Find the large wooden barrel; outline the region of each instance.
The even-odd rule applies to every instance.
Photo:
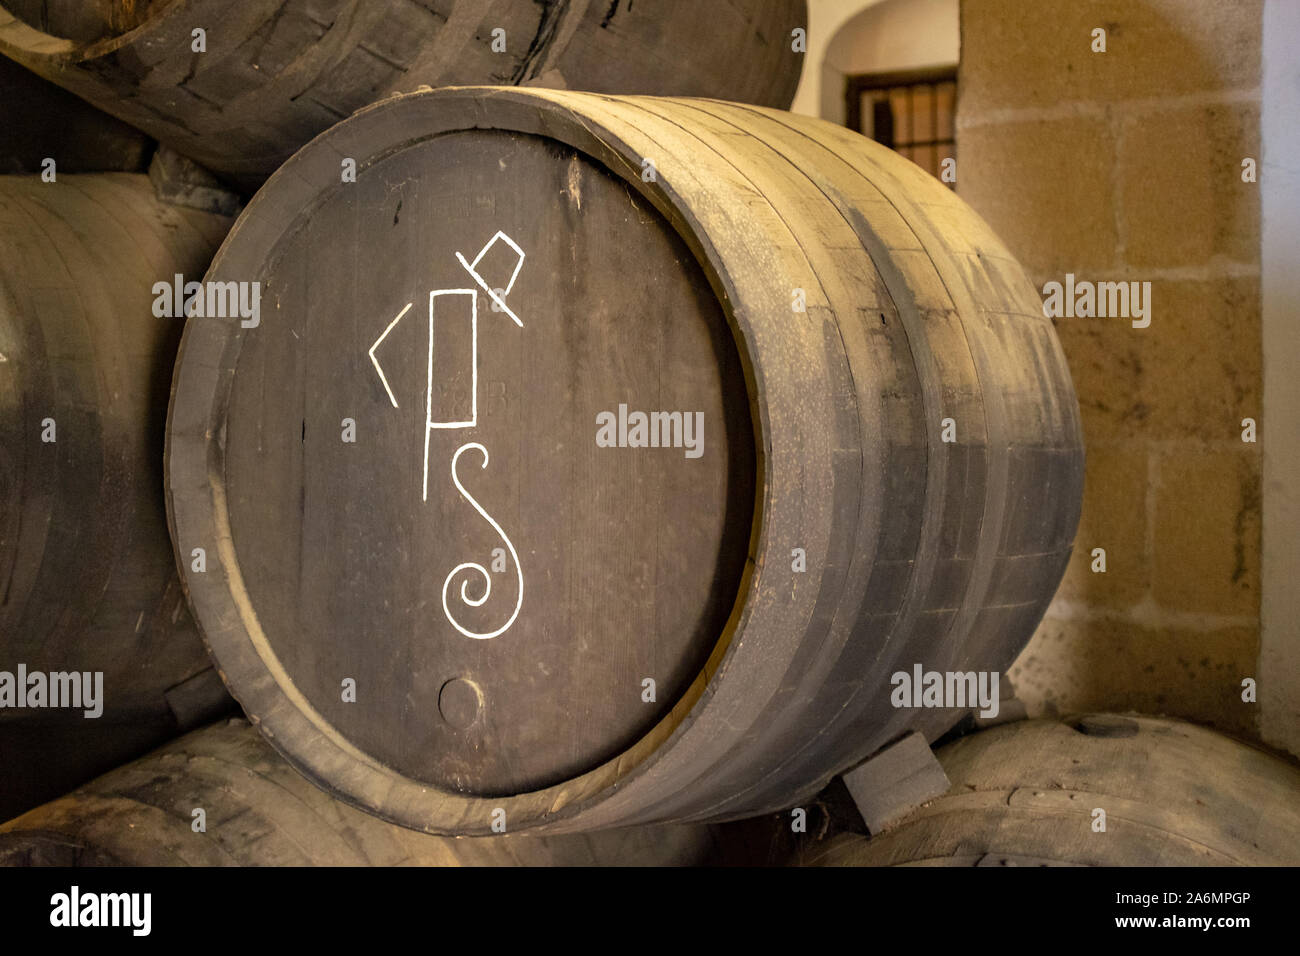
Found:
[[[1180,721],[1160,718],[1101,714],[1063,721],[1035,720],[1008,724],[960,738],[937,752],[952,785],[950,791],[875,838],[844,834],[804,852],[804,863],[815,865],[1023,866],[1028,865],[1148,866],[1300,865],[1300,767],[1215,732]]]
[[[162,454],[169,381],[183,319],[156,317],[151,286],[179,273],[199,279],[232,220],[157,203],[147,177],[138,174],[60,175],[51,183],[36,177],[0,177],[0,673],[0,704],[0,745],[5,763],[0,809],[6,816],[50,798],[175,734],[187,716],[190,681],[211,666],[185,606],[168,537],[162,490]],[[18,700],[19,667],[26,675],[77,672],[102,674],[101,714],[87,718],[82,707],[53,708],[49,683],[44,697]]]
[[[244,719],[231,719],[184,736],[141,759],[106,774],[74,792],[0,826],[0,865],[101,866],[677,866],[725,862],[736,851],[733,835],[720,828],[696,825],[625,829],[587,836],[533,837],[506,834],[489,837],[440,838],[397,827],[360,812],[319,791],[288,766]]]
[[[512,825],[571,830],[679,819],[727,819],[783,807],[911,728],[934,738],[967,711],[892,706],[893,672],[1003,670],[1026,642],[1056,586],[1072,544],[1081,492],[1082,454],[1077,408],[1063,355],[1033,287],[989,229],[950,191],[895,153],[819,120],[721,102],[473,88],[403,96],[359,112],[295,156],[252,201],[214,261],[209,283],[260,282],[261,323],[197,316],[186,325],[169,414],[168,502],[181,561],[203,548],[207,570],[184,574],[193,609],[233,692],[275,745],[317,783],[386,818],[431,832],[485,832],[493,809],[506,808]],[[340,182],[340,156],[357,159],[356,182]]]
[[[712,96],[785,108],[793,98],[803,60],[792,33],[807,26],[805,0],[731,0],[723,4],[683,0],[573,0],[563,3],[511,0],[108,0],[92,5],[48,4],[43,0],[5,0],[0,3],[0,51],[213,170],[250,185],[261,180],[310,138],[359,108],[393,92],[429,86],[493,83],[583,89],[598,92]],[[204,30],[204,52],[195,52],[195,30]]]

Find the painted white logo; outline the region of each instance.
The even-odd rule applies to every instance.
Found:
[[[478,423],[478,310],[476,289],[452,288],[434,290],[429,293],[425,428],[424,433],[422,501],[427,501],[428,490],[430,433],[435,429],[453,429],[474,428]],[[471,312],[471,414],[469,420],[435,420],[433,404],[434,351],[437,303],[442,296],[469,296]],[[523,576],[516,549],[502,528],[468,491],[456,471],[461,454],[471,449],[482,452],[482,468],[486,468],[489,458],[488,448],[477,442],[468,442],[458,447],[451,459],[452,482],[462,496],[494,529],[508,548],[516,570],[518,593],[514,611],[504,625],[489,632],[473,632],[456,620],[448,605],[447,595],[456,575],[463,571],[474,571],[483,577],[484,591],[477,599],[467,593],[468,581],[463,579],[459,592],[461,600],[470,607],[481,607],[491,594],[491,578],[488,570],[477,562],[462,562],[450,571],[444,581],[442,591],[442,607],[448,620],[462,635],[476,639],[489,639],[499,636],[511,627],[519,615],[523,598]],[[523,322],[504,300],[513,287],[524,262],[525,252],[503,231],[497,231],[471,263],[458,250],[454,256],[499,310],[507,314],[518,327],[523,328]],[[494,289],[479,273],[478,266],[491,247],[501,240],[517,254],[517,260],[508,282],[503,288]],[[367,351],[394,409],[400,406],[375,353],[377,348],[413,307],[411,301],[396,315]]]
[[[442,592],[442,605],[447,619],[462,635],[477,639],[489,639],[499,636],[512,626],[518,615],[522,605],[524,581],[518,556],[512,543],[501,527],[464,487],[455,469],[462,454],[469,449],[475,449],[483,454],[482,468],[486,468],[489,458],[487,448],[475,442],[463,445],[454,453],[451,464],[452,479],[457,489],[471,505],[494,529],[506,545],[516,568],[518,595],[515,609],[508,621],[498,629],[485,633],[470,631],[457,622],[448,606],[447,593],[456,574],[463,570],[472,570],[483,576],[484,588],[482,595],[476,599],[469,596],[466,590],[469,581],[462,581],[460,592],[461,599],[470,606],[477,607],[486,602],[491,592],[491,580],[488,570],[480,564],[473,562],[464,562],[453,568],[444,581]]]
[[[456,258],[499,308],[507,314],[519,327],[523,328],[523,323],[515,313],[511,311],[502,297],[509,294],[522,267],[525,255],[521,248],[503,232],[498,231],[479,253],[472,263],[467,263],[464,257],[459,251],[455,253]],[[508,283],[500,292],[491,288],[478,272],[477,268],[484,255],[498,239],[504,241],[518,256],[517,263]]]

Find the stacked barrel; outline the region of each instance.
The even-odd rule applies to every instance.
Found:
[[[193,0],[107,0],[81,5],[40,0],[8,0],[0,5],[0,53],[218,172],[255,185],[313,136],[371,102],[421,85],[528,84],[611,93],[635,92],[716,97],[785,108],[791,102],[802,63],[790,33],[806,27],[805,0],[736,0],[720,5],[674,0],[651,3],[536,3],[531,0]]]
[[[162,450],[170,372],[182,322],[154,317],[150,290],[156,276],[203,271],[231,224],[226,218],[158,202],[146,176],[134,173],[58,174],[52,183],[35,176],[0,176],[0,498],[6,503],[0,522],[0,671],[8,674],[8,705],[0,710],[0,738],[7,770],[0,804],[6,817],[222,712],[226,698],[188,612],[169,543],[162,500]],[[56,708],[53,696],[61,683],[75,692],[77,706]]]
[[[1035,720],[1015,722],[961,738],[940,749],[938,756],[952,784],[950,790],[881,834],[869,838],[845,832],[805,848],[800,862],[818,866],[1295,866],[1300,864],[1300,770],[1289,762],[1209,730],[1175,720],[1116,714],[1088,714],[1062,721]]]
[[[317,782],[390,819],[439,833],[487,833],[498,807],[517,825],[563,831],[662,821],[727,819],[784,808],[909,729],[937,738],[962,714],[892,707],[890,675],[917,660],[936,670],[1003,670],[1019,652],[1049,600],[1072,546],[1082,468],[1077,411],[1060,348],[1026,278],[988,229],[943,186],[894,154],[823,122],[743,105],[553,91],[468,88],[406,95],[371,106],[317,138],[267,181],[215,259],[208,281],[261,283],[262,323],[191,317],[177,364],[168,433],[167,490],[174,540],[182,556],[203,550],[206,569],[185,574],[188,595],[232,691],[280,750]],[[651,448],[636,448],[636,415],[671,414]]]
[[[722,846],[727,835],[706,826],[675,826],[612,831],[585,838],[506,836],[494,839],[457,839],[433,837],[391,825],[348,806],[317,789],[285,763],[245,721],[232,718],[170,742],[144,758],[110,772],[68,796],[42,806],[0,826],[0,865],[111,866],[669,866],[709,864],[745,851]]]
[[[807,801],[837,776],[908,733],[937,741],[970,707],[897,707],[890,678],[900,670],[1003,672],[1027,642],[1066,566],[1078,518],[1083,454],[1076,400],[1057,338],[1020,266],[970,208],[906,159],[843,128],[789,113],[807,29],[804,2],[484,4],[460,0],[181,0],[85,5],[13,0],[0,5],[0,52],[128,125],[101,120],[127,143],[157,139],[151,172],[70,174],[38,156],[49,136],[23,143],[22,174],[0,181],[0,488],[9,504],[0,528],[0,670],[101,675],[105,735],[96,757],[81,710],[24,722],[22,747],[35,754],[60,742],[85,757],[52,784],[27,765],[7,816],[82,783],[82,790],[6,825],[0,851],[8,862],[567,862],[576,851],[557,834],[757,818]],[[703,829],[679,841],[626,835],[586,846],[586,862],[696,863],[725,843]],[[87,784],[91,777],[232,709],[217,676],[253,723],[214,726]],[[497,852],[434,837],[535,836]],[[267,841],[225,827],[236,816],[285,837]],[[212,190],[230,190],[237,220],[213,212]],[[102,170],[132,168],[126,146],[106,151]],[[175,822],[205,808],[206,832]],[[270,785],[295,794],[291,806],[268,799]]]

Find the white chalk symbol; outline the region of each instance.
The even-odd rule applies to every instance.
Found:
[[[424,436],[422,500],[427,502],[430,434],[433,429],[474,428],[478,423],[477,391],[478,318],[477,289],[453,288],[433,290],[429,293],[426,407]],[[469,420],[437,421],[433,420],[433,381],[436,302],[440,296],[469,296],[471,305],[471,416]],[[491,578],[487,569],[476,562],[463,562],[451,570],[443,582],[442,605],[447,620],[462,634],[473,639],[489,639],[499,636],[513,625],[521,609],[523,594],[523,577],[516,550],[502,528],[464,487],[455,469],[461,455],[471,448],[483,454],[482,468],[486,468],[489,457],[487,448],[474,441],[459,446],[451,460],[452,480],[460,494],[494,529],[506,545],[515,564],[518,583],[518,596],[513,614],[502,627],[487,633],[471,631],[455,620],[448,606],[447,593],[454,577],[463,570],[474,570],[484,578],[484,592],[478,599],[471,598],[466,591],[468,580],[461,583],[460,597],[469,606],[478,607],[486,602],[491,592]],[[455,257],[500,310],[505,312],[518,327],[523,328],[522,320],[504,301],[517,279],[525,257],[523,250],[504,232],[498,230],[471,263],[457,250]],[[508,283],[502,289],[494,290],[477,271],[480,262],[497,240],[504,241],[517,255],[517,261]],[[400,407],[374,351],[413,307],[412,301],[398,312],[367,351],[394,409]]]
[[[523,327],[522,321],[506,304],[503,298],[477,273],[477,266],[492,245],[499,239],[505,242],[519,256],[516,265],[508,283],[501,291],[505,295],[509,294],[522,267],[525,255],[521,248],[503,232],[498,231],[483,248],[472,262],[467,262],[459,250],[455,254],[456,258],[499,308],[507,314],[519,327]]]
[[[480,564],[473,562],[464,562],[453,568],[444,581],[442,591],[442,606],[447,619],[462,634],[473,639],[490,639],[498,636],[510,628],[518,616],[522,603],[524,582],[521,568],[516,550],[502,528],[470,494],[461,482],[456,470],[457,464],[462,454],[469,449],[479,450],[483,456],[482,468],[486,468],[489,458],[487,449],[476,441],[462,445],[454,454],[451,463],[452,479],[457,489],[471,505],[495,530],[507,546],[516,569],[518,588],[518,594],[514,611],[508,621],[498,629],[487,633],[472,632],[455,620],[447,604],[447,592],[456,574],[463,570],[474,570],[482,576],[484,583],[484,593],[477,599],[472,598],[465,592],[469,581],[462,581],[460,592],[461,599],[470,606],[477,607],[486,602],[491,592],[491,579],[488,570]]]

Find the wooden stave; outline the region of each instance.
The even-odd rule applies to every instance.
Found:
[[[657,34],[661,24],[652,16],[625,7],[623,16],[638,18],[629,43],[598,56],[590,52],[609,42],[608,20],[618,15],[617,3],[603,19],[590,1],[536,11],[532,2],[514,2],[499,11],[468,0],[454,0],[446,15],[417,0],[393,0],[363,6],[352,0],[175,0],[150,9],[143,23],[93,42],[76,42],[44,33],[0,8],[0,52],[248,189],[256,186],[303,144],[354,110],[392,93],[424,85],[441,86],[491,82],[580,88],[604,92],[650,92],[668,95],[715,95],[785,107],[794,97],[803,55],[792,50],[791,29],[807,26],[806,0],[749,0],[728,34],[719,37],[720,21],[713,17],[706,55],[684,57],[666,69],[659,49],[702,42],[689,17],[699,15],[691,0],[672,0],[680,7],[662,18],[671,26],[670,41],[653,48],[640,40]],[[527,50],[500,55],[485,52],[491,27],[486,13],[496,14],[508,37],[534,36]],[[220,23],[221,32],[209,30],[211,71],[190,50],[192,28]],[[290,31],[298,31],[276,55],[287,57],[269,82],[256,64],[267,45],[284,44]],[[395,52],[410,36],[389,26],[389,19],[406,24],[423,42],[413,51]],[[354,59],[353,71],[339,89],[331,88],[331,73]],[[188,88],[208,75],[203,95]],[[461,59],[455,59],[450,43],[460,38]],[[731,55],[717,56],[718,44],[733,48]],[[742,78],[737,63],[750,63]]]
[[[728,272],[728,262],[764,262],[763,245],[744,251],[745,223],[707,227],[668,180],[700,184],[687,167],[661,169],[658,183],[642,184],[637,157],[652,153],[629,145],[644,134],[650,105],[660,108],[671,101],[648,98],[579,97],[559,92],[463,89],[412,97],[368,108],[299,155],[273,178],[214,262],[214,273],[250,274],[298,214],[310,210],[317,183],[332,181],[340,155],[384,154],[414,127],[426,136],[464,124],[553,136],[622,175],[674,225],[704,268],[733,322],[748,384],[764,491],[753,522],[755,558],[740,593],[749,595],[755,570],[782,560],[773,539],[836,543],[845,559],[859,549],[852,536],[834,536],[829,509],[802,524],[776,509],[786,525],[770,528],[779,477],[789,499],[820,503],[825,494],[788,492],[802,481],[819,490],[834,486],[830,449],[861,440],[862,420],[839,415],[841,433],[824,436],[818,422],[836,418],[836,392],[854,379],[843,356],[834,362],[782,326],[789,288],[759,269],[743,302]],[[769,642],[748,658],[768,657],[767,673],[737,675],[729,658],[731,687],[747,687],[750,712],[736,716],[745,701],[730,701],[731,713],[700,720],[718,687],[708,679],[723,661],[733,634],[745,626],[756,602],[741,600],[705,671],[663,724],[620,758],[561,786],[511,798],[529,821],[553,832],[671,819],[737,818],[780,807],[815,792],[830,776],[887,741],[888,733],[852,740],[848,756],[807,763],[744,806],[726,805],[736,790],[677,792],[681,777],[713,776],[734,742],[726,728],[757,725],[767,699],[752,689],[787,672],[799,647],[782,647],[779,637],[813,614],[811,605],[768,627]],[[261,638],[261,652],[248,643],[239,616],[251,612],[245,597],[221,599],[227,572],[224,564],[201,582],[188,582],[200,617],[232,623],[208,638],[244,705],[275,726],[274,738],[309,741],[304,752],[285,754],[319,785],[388,819],[434,832],[482,832],[488,803],[454,797],[451,808],[431,820],[423,790],[380,783],[342,740],[326,741],[271,685],[257,654],[270,652]],[[200,438],[219,429],[220,386],[227,385],[242,332],[195,321],[187,328],[169,420],[168,499],[175,539],[228,535],[228,529],[199,516],[177,495],[205,497],[209,479],[219,480],[220,454]],[[1072,539],[1077,513],[1082,451],[1076,409],[1058,344],[1045,325],[1060,394],[1054,396],[1075,485],[1064,489],[1059,523]],[[1044,575],[1050,583],[1014,640],[986,636],[983,659],[1003,668],[1026,642],[1069,553],[1068,543]],[[769,335],[763,354],[797,355],[821,371],[788,380],[759,361],[745,336]],[[937,737],[961,716],[948,710],[894,719]],[[600,110],[633,109],[644,104],[646,109],[620,124],[594,117]],[[773,433],[784,436],[780,470],[772,463]],[[654,747],[671,735],[674,763],[664,769],[664,750]],[[713,236],[741,245],[724,255],[714,248]],[[1011,262],[1022,299],[1033,289]],[[747,314],[767,309],[767,327],[748,322]],[[198,354],[190,380],[182,373],[190,349]],[[682,739],[692,728],[696,750],[687,755]],[[730,211],[718,203],[715,212],[726,223]],[[624,777],[621,766],[645,763]],[[565,115],[566,103],[582,113]],[[226,656],[238,645],[238,660]]]
[[[988,865],[1004,858],[1041,865],[1100,866],[1173,866],[1296,865],[1300,860],[1300,817],[1295,798],[1300,792],[1300,770],[1291,762],[1217,732],[1180,720],[1130,714],[1087,716],[1087,720],[1130,722],[1137,734],[1112,740],[1080,733],[1078,719],[1021,721],[964,736],[936,753],[954,785],[947,793],[870,840],[858,834],[843,834],[801,853],[802,865],[855,866],[919,865],[948,866]],[[1092,832],[1093,808],[1107,810],[1107,832]]]
[[[874,673],[892,673],[897,666],[906,670],[912,661],[923,658],[927,669],[944,670],[995,669],[1002,673],[1014,660],[1051,599],[1070,552],[1070,544],[1077,521],[1082,470],[1080,424],[1064,359],[1050,326],[1035,309],[1020,316],[1034,323],[1042,345],[1055,365],[1056,382],[1040,382],[1042,394],[1058,401],[1057,418],[1038,420],[1036,430],[1023,421],[1026,403],[1003,402],[995,390],[980,389],[973,411],[983,410],[989,419],[989,438],[985,448],[990,458],[1006,456],[1009,445],[1028,446],[1063,435],[1067,452],[1076,454],[1072,489],[1065,489],[1057,518],[1061,526],[1056,536],[1056,556],[1050,561],[1042,559],[1033,603],[1008,624],[1011,632],[1025,637],[1009,639],[987,624],[981,630],[972,623],[965,638],[954,639],[954,631],[944,633],[941,646],[916,647],[918,640],[909,640],[890,661],[882,653],[868,663]],[[996,303],[988,298],[1002,278],[1019,283],[1020,303],[1038,302],[1026,278],[982,220],[917,167],[907,163],[894,163],[888,173],[901,184],[910,178],[910,187],[924,190],[944,203],[947,228],[972,235],[970,244],[982,257],[997,252],[1011,271],[1006,277],[991,275],[977,276],[984,284],[963,282],[964,277],[954,274],[955,261],[942,262],[947,248],[935,228],[922,242],[930,256],[931,274],[950,288],[955,309],[963,318]],[[936,739],[956,721],[954,712],[937,710],[913,716],[880,705],[855,717],[848,701],[835,717],[842,726],[840,753],[830,761],[844,768],[862,756],[862,740],[871,740],[867,753],[913,728],[922,731],[930,739]],[[984,362],[969,370],[973,391],[983,378],[1001,387],[1012,381],[1005,367],[996,370],[992,365],[1003,357],[990,339],[992,330],[968,321],[953,329],[948,352],[964,347],[977,356],[982,349]],[[847,131],[769,110],[712,103],[709,108],[720,114],[761,115],[806,142],[812,142],[812,130],[821,129],[839,150],[840,158],[851,157],[861,140]],[[989,606],[997,607],[1010,597],[1005,579],[993,589],[995,552],[986,547],[984,553],[974,559],[975,570],[984,569],[984,600],[976,600],[976,584],[969,584],[962,601],[961,610],[972,616],[984,613]],[[828,753],[809,754],[811,762],[782,764],[771,770],[770,780],[782,765],[795,780],[826,780],[825,769],[816,767],[816,761],[826,762]],[[944,351],[942,342],[921,331],[917,321],[932,324],[935,319],[923,309],[908,327],[908,342],[912,348],[925,347],[937,356]],[[864,589],[856,602],[848,591],[835,612],[850,622],[859,621],[872,605],[870,594]],[[913,269],[910,275],[885,280],[890,297],[901,301],[913,287],[921,288],[927,273]],[[932,515],[944,501],[934,496],[923,496],[916,506],[923,511],[921,535],[926,523],[939,524],[940,537],[944,534],[942,523]],[[842,657],[825,665],[829,674],[845,670],[856,674],[864,662],[853,660],[851,639]],[[815,158],[805,155],[799,163],[792,143],[786,141],[778,152],[800,171],[820,168]],[[738,791],[711,812],[729,815],[738,812],[746,792]],[[836,726],[813,721],[792,733],[809,739]],[[950,391],[956,382],[951,364],[944,372],[930,371],[945,391]],[[989,481],[984,506],[987,517],[998,503],[993,493],[1007,486]],[[873,240],[863,239],[875,263],[888,245],[877,235]],[[981,537],[981,546],[993,546],[1005,532],[1006,514],[1001,514],[997,533]],[[779,787],[773,787],[761,799],[769,810],[783,805]],[[951,404],[926,408],[926,421],[932,425],[939,415],[954,411]],[[915,212],[905,222],[915,233],[923,234],[927,221]],[[823,688],[813,693],[834,712],[836,707]],[[1020,360],[1045,358],[1022,344]],[[860,696],[859,705],[879,703],[886,691],[881,691],[878,698]],[[888,196],[895,204],[908,195],[901,187]],[[941,466],[952,449],[943,455],[930,455],[930,464]],[[863,447],[872,447],[880,438],[864,432]],[[1019,429],[1006,421],[1008,411],[1021,416]],[[776,723],[769,718],[763,733],[780,733]],[[857,238],[863,238],[866,222],[855,224]],[[871,539],[868,532],[860,532],[858,545]],[[929,481],[940,486],[943,480],[941,471]],[[924,582],[928,575],[918,574],[912,580]],[[993,440],[995,427],[1004,436]],[[829,177],[818,188],[830,188]],[[1002,467],[1007,472],[1011,467],[1003,460]],[[921,613],[933,612],[932,604]],[[1073,434],[1073,452],[1068,447]]]

